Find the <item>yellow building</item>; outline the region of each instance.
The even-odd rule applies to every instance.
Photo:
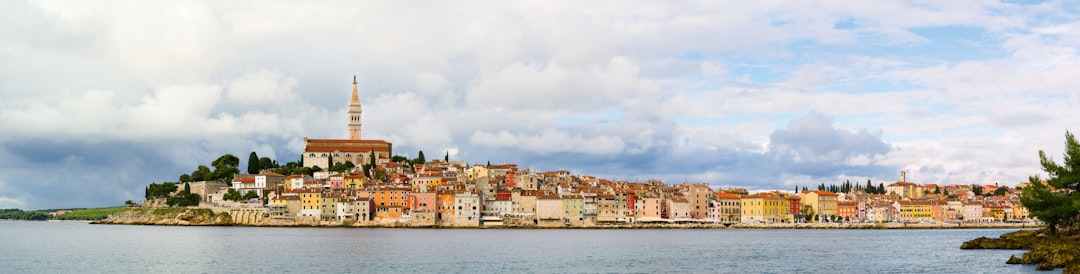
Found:
[[[322,193],[320,189],[303,189],[300,194],[301,205],[300,216],[307,217],[317,217],[321,216],[323,210],[322,205],[323,200],[322,197]]]
[[[934,204],[932,202],[924,201],[896,201],[899,205],[900,221],[930,221],[934,220],[933,211]]]
[[[348,189],[356,190],[361,189],[368,184],[367,177],[363,175],[345,175],[344,178],[344,187]]]
[[[838,216],[838,203],[837,201],[838,195],[828,191],[804,191],[799,194],[802,206],[809,206],[817,216],[821,216],[822,218],[834,216]]]
[[[758,193],[751,195],[745,196],[740,199],[741,205],[741,219],[742,223],[770,223],[791,222],[793,217],[789,212],[790,201],[782,196],[770,193]]]

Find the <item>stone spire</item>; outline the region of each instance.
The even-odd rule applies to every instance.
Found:
[[[351,97],[348,107],[348,135],[350,140],[361,140],[361,116],[362,110],[358,94],[358,88],[356,78],[354,74],[354,78]]]

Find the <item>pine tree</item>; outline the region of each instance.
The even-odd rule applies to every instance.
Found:
[[[444,157],[444,162],[449,162],[449,155],[448,151],[447,151]]]
[[[1080,209],[1080,181],[1080,145],[1071,132],[1066,131],[1066,145],[1063,162],[1059,164],[1052,159],[1047,157],[1044,151],[1039,151],[1040,163],[1044,172],[1048,174],[1045,182],[1037,175],[1029,176],[1030,187],[1025,188],[1021,195],[1021,203],[1030,210],[1030,215],[1046,223],[1051,234],[1056,234],[1059,225],[1066,228],[1075,226]],[[1059,190],[1072,190],[1070,191],[1058,191],[1050,190],[1048,186],[1052,186]]]

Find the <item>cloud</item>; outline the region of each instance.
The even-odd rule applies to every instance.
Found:
[[[763,1],[719,5],[711,2],[567,3],[434,4],[416,7],[393,3],[191,2],[157,3],[132,2],[88,3],[0,2],[0,116],[0,204],[28,208],[112,205],[134,197],[147,182],[171,179],[226,152],[243,156],[253,150],[288,162],[302,149],[302,138],[344,138],[345,108],[355,73],[364,107],[363,136],[393,141],[397,154],[414,155],[417,150],[451,152],[454,158],[470,162],[511,161],[539,169],[564,169],[611,178],[683,180],[764,189],[851,179],[891,180],[898,169],[908,170],[911,178],[937,183],[1016,182],[1038,171],[1032,152],[1060,148],[1060,132],[1080,122],[1080,116],[1072,115],[1080,100],[1073,90],[1080,68],[1075,4],[1057,1],[1029,4],[994,1],[907,2],[903,1],[846,2],[814,1],[781,4]]]
[[[882,140],[882,131],[871,133],[864,128],[855,132],[835,127],[833,118],[817,112],[810,112],[800,118],[789,122],[786,128],[776,130],[770,136],[767,152],[763,156],[770,158],[779,170],[784,174],[785,184],[796,183],[810,183],[821,178],[883,178],[896,171],[897,167],[893,165],[882,163],[881,159],[894,149]]]
[[[276,71],[264,70],[260,70],[245,74],[229,83],[225,98],[233,103],[251,105],[275,105],[281,103],[295,100],[295,94],[291,91],[295,88],[297,80],[293,77],[287,77]]]
[[[497,133],[477,132],[470,138],[470,142],[474,145],[481,147],[508,148],[517,148],[540,154],[547,154],[565,152],[592,154],[618,154],[623,152],[625,145],[621,138],[617,136],[598,136],[590,138],[585,138],[581,136],[574,136],[568,133],[552,130],[546,130],[538,135],[530,136],[517,136],[503,130]]]

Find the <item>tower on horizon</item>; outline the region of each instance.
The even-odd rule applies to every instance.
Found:
[[[358,84],[354,74],[353,86],[350,100],[348,106],[348,121],[347,125],[348,139],[309,139],[304,136],[305,149],[302,155],[302,162],[305,167],[313,167],[317,166],[327,170],[335,164],[350,162],[359,167],[369,163],[373,155],[377,164],[384,164],[389,162],[392,154],[392,143],[383,140],[361,139],[361,106],[358,93]]]
[[[348,140],[361,140],[361,122],[362,108],[359,100],[356,76],[354,75],[351,97],[348,107]]]

